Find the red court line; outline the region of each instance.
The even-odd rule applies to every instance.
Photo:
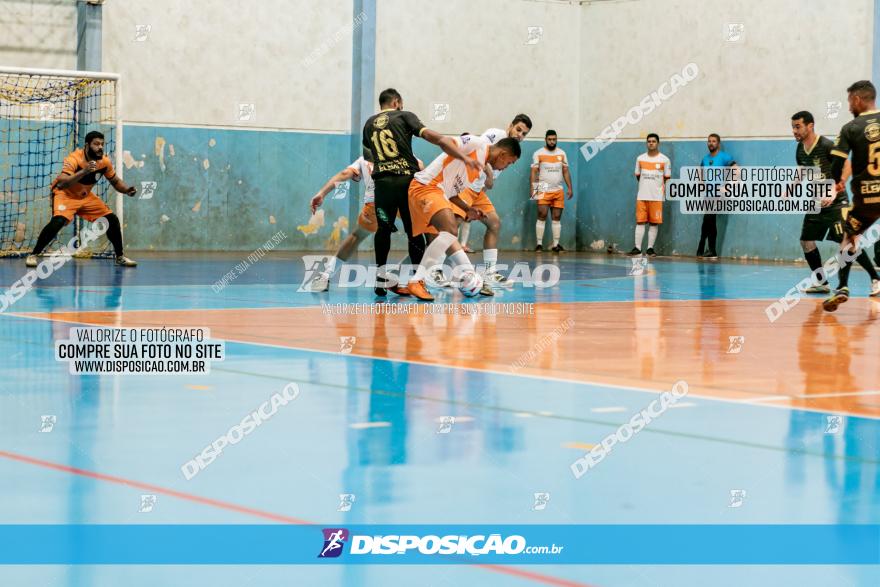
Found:
[[[301,525],[315,525],[315,523],[297,518],[291,517],[186,493],[154,485],[56,463],[23,455],[0,450],[0,456],[11,460],[94,479],[146,490],[201,504],[278,522]],[[475,564],[474,566],[493,572],[510,575],[543,584],[564,587],[595,587],[590,585],[514,568],[491,564]]]

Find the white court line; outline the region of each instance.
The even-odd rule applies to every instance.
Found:
[[[605,407],[591,408],[590,411],[594,413],[610,413],[623,412],[627,411],[627,408],[620,406],[613,406],[609,407]]]
[[[789,396],[770,396],[763,398],[743,400],[743,403],[751,403],[773,401],[799,399],[818,399],[827,398],[850,397],[861,396],[880,395],[880,391],[862,391],[858,392],[837,392],[821,394],[809,394]]]
[[[495,374],[497,375],[579,385],[589,385],[600,388],[613,389],[658,395],[664,391],[668,391],[667,387],[671,387],[672,383],[659,389],[584,380],[578,380],[552,376],[517,373],[492,369],[480,369],[469,367],[445,365],[412,359],[384,358],[354,352],[344,355],[372,360],[386,360],[435,368]],[[735,405],[752,404],[756,407],[766,407],[791,411],[800,411],[824,414],[836,414],[880,421],[880,416],[861,414],[855,414],[843,411],[758,403],[762,398],[747,400],[723,398],[706,395],[688,393],[690,397]],[[329,355],[337,357],[341,354],[337,351],[332,351],[286,345],[235,340],[218,338],[218,340],[240,344]],[[0,313],[0,317],[4,316],[94,326],[88,322],[12,313]],[[553,412],[536,412],[543,416],[553,416]],[[171,310],[175,311],[185,311],[192,312],[192,310]],[[788,400],[793,396],[783,396]],[[261,309],[278,309],[276,308],[257,308]]]

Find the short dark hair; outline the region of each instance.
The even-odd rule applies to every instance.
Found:
[[[709,136],[709,138],[713,137],[717,138],[719,143],[721,142],[721,136],[716,133],[710,133]]]
[[[518,158],[521,156],[521,149],[519,141],[513,138],[507,137],[502,139],[495,144],[495,146],[504,150],[510,153]]]
[[[791,121],[802,120],[806,124],[814,124],[814,116],[808,111],[800,111],[791,116]]]
[[[877,95],[875,86],[868,80],[862,80],[854,83],[846,89],[848,93],[853,93],[865,100],[870,101],[874,101]]]
[[[545,138],[551,136],[557,136],[557,135],[556,131],[552,129],[548,129],[545,134]]]
[[[98,131],[91,131],[87,133],[84,140],[86,145],[90,144],[95,138],[105,140],[104,134]]]
[[[400,93],[396,90],[392,88],[389,88],[382,91],[379,96],[379,106],[389,105],[394,99],[402,100]]]
[[[660,138],[658,134],[654,133],[649,133],[646,138],[646,142],[649,139],[654,138],[659,142],[660,142]]]
[[[530,131],[532,128],[532,122],[529,116],[525,114],[521,113],[515,116],[510,125],[515,125],[520,122],[524,123]]]

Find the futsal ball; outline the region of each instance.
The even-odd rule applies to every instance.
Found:
[[[480,275],[473,271],[467,271],[463,273],[459,283],[459,290],[465,297],[473,297],[478,295],[483,286],[483,280]]]

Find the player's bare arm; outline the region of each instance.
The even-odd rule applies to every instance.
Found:
[[[330,178],[315,195],[311,198],[310,203],[311,214],[314,214],[323,203],[324,199],[328,193],[336,187],[338,183],[354,179],[358,180],[360,175],[354,170],[347,167]]]
[[[129,186],[121,180],[118,176],[114,176],[112,180],[111,178],[109,181],[113,188],[118,192],[126,194],[129,196],[133,196],[137,193],[137,189],[133,186]]]

